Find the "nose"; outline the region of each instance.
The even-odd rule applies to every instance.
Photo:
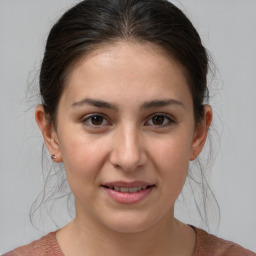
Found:
[[[143,145],[143,137],[137,127],[127,126],[118,128],[114,135],[113,140],[113,146],[112,151],[110,155],[110,161],[115,167],[124,171],[134,171],[146,164],[147,158],[146,151]]]

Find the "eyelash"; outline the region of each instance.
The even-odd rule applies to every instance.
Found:
[[[171,125],[176,122],[175,121],[171,116],[163,113],[155,113],[149,117],[145,123],[146,126],[153,126],[159,128],[163,128]],[[90,127],[95,128],[100,128],[107,125],[111,125],[111,123],[105,116],[101,114],[95,113],[96,114],[91,114],[86,116],[82,119],[82,123]],[[163,123],[165,124],[156,125],[152,124],[148,124],[150,121],[153,122],[153,118],[157,118],[158,117],[163,118],[164,122]],[[96,125],[92,123],[92,118],[102,118],[103,122],[103,124]]]
[[[86,116],[82,119],[82,123],[88,126],[95,128],[101,128],[103,126],[110,124],[110,123],[107,118],[104,117],[104,115],[96,113],[95,114],[91,114]],[[104,122],[106,122],[109,124],[104,124],[96,125],[92,123],[92,118],[96,118],[95,117],[103,118]]]
[[[169,115],[162,113],[156,113],[152,115],[151,115],[147,122],[146,123],[150,122],[148,121],[153,121],[153,118],[159,117],[164,119],[164,124],[157,125],[151,124],[151,125],[156,127],[159,128],[163,128],[171,125],[176,122],[174,120],[170,115]]]

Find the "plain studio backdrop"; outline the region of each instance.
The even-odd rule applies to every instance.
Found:
[[[218,229],[214,229],[213,233],[226,239],[236,242],[249,249],[256,251],[256,170],[255,162],[256,130],[256,63],[256,0],[217,0],[213,1],[201,0],[178,0],[172,1],[185,12],[198,30],[205,45],[213,57],[217,70],[215,77],[210,83],[213,88],[213,105],[215,113],[215,124],[220,135],[219,145],[215,144],[219,151],[210,175],[210,184],[219,202],[221,213],[221,221]],[[37,84],[37,81],[30,81],[35,77],[40,65],[46,38],[50,28],[61,14],[67,9],[79,1],[65,0],[0,0],[0,144],[0,254],[36,239],[55,228],[50,224],[43,224],[40,231],[36,230],[30,223],[28,216],[31,204],[42,187],[41,160],[41,151],[42,139],[35,122],[33,110],[27,110],[28,106],[25,94],[29,84]],[[188,202],[185,207],[179,206],[176,212],[176,216],[189,223],[196,225],[198,220],[194,211],[188,210],[190,206]],[[63,224],[67,219],[64,208],[58,213]],[[213,141],[219,138],[213,134]]]

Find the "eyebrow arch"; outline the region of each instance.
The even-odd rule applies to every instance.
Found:
[[[106,102],[102,100],[93,99],[89,98],[84,98],[86,99],[83,99],[77,102],[74,102],[72,105],[72,107],[76,107],[85,105],[89,104],[87,105],[92,105],[99,108],[106,108],[110,109],[117,110],[117,107],[114,105],[110,103]]]
[[[185,108],[184,104],[181,102],[177,100],[173,99],[165,99],[163,100],[155,100],[147,102],[146,102],[142,105],[142,109],[146,109],[156,107],[162,107],[172,105],[177,105],[182,107]]]
[[[94,99],[88,98],[86,98],[74,103],[70,106],[75,107],[79,107],[85,105],[91,105],[100,108],[104,108],[116,110],[119,108],[117,106],[108,102],[101,100]],[[141,107],[141,109],[147,109],[157,107],[163,107],[171,105],[177,105],[182,107],[185,108],[183,103],[177,100],[173,99],[164,99],[162,100],[155,100],[143,103]]]

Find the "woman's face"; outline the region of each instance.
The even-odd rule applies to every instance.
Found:
[[[59,161],[63,160],[69,184],[76,199],[77,217],[120,232],[136,232],[144,230],[173,216],[174,203],[181,191],[187,175],[189,161],[197,156],[202,147],[202,132],[198,132],[194,121],[192,97],[186,79],[184,69],[172,58],[155,46],[151,45],[119,42],[114,45],[105,46],[90,53],[76,66],[69,76],[58,106],[56,134],[54,131],[56,149],[55,153]]]

